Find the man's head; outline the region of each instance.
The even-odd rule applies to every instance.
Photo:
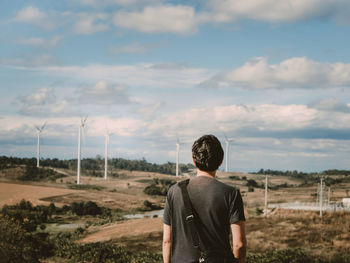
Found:
[[[218,169],[221,164],[223,160],[224,154],[220,141],[213,135],[204,135],[195,141],[192,147],[192,157],[195,164],[198,169],[203,171],[212,172]]]

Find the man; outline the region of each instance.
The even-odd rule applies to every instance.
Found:
[[[224,153],[219,140],[213,135],[204,135],[193,143],[192,150],[192,155],[193,161],[197,169],[197,176],[189,181],[187,188],[194,214],[196,227],[198,234],[200,246],[210,250],[218,251],[215,262],[237,262],[241,263],[245,261],[246,248],[245,227],[245,219],[242,199],[239,190],[215,179],[216,171],[223,161]],[[190,263],[199,262],[200,256],[200,249],[193,246],[191,235],[191,230],[185,219],[186,215],[183,196],[179,184],[176,184],[169,189],[164,210],[163,225],[163,259],[164,263]],[[232,256],[229,236],[231,230],[232,235],[233,251],[234,259],[228,261],[226,256],[228,252]]]

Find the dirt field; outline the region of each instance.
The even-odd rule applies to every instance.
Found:
[[[77,190],[64,189],[60,188],[49,187],[28,185],[5,183],[0,182],[0,208],[5,204],[12,205],[18,203],[23,199],[31,202],[35,205],[43,204],[47,205],[50,202],[39,200],[51,196],[59,196],[73,194],[77,192]],[[56,205],[60,205],[59,201]]]
[[[162,218],[144,218],[142,219],[135,219],[117,223],[94,227],[89,228],[89,232],[93,232],[92,233],[80,241],[81,243],[100,242],[109,241],[113,239],[117,239],[125,237],[134,237],[146,235],[152,233],[158,233],[162,231]]]

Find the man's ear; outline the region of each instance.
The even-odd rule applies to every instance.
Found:
[[[196,165],[196,164],[193,158],[192,157],[192,161],[194,165],[195,167]]]

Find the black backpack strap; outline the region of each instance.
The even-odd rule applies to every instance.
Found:
[[[189,182],[189,179],[188,179],[178,183],[179,188],[180,187],[183,199],[185,211],[185,220],[190,230],[192,241],[193,246],[197,248],[199,248],[199,238],[194,219],[194,215],[191,202],[189,196],[187,189],[187,186]]]

